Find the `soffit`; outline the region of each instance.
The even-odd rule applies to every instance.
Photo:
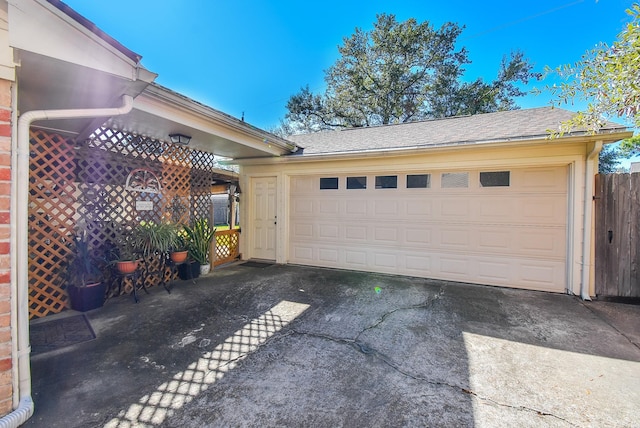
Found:
[[[108,127],[134,132],[152,138],[168,141],[170,134],[179,133],[192,137],[188,147],[209,152],[220,156],[234,159],[271,157],[289,154],[296,150],[296,146],[292,143],[235,118],[197,102],[182,95],[156,84],[152,84],[145,88],[144,92],[134,100],[134,107],[131,113],[111,118],[107,123]]]

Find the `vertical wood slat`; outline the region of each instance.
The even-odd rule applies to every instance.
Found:
[[[630,226],[629,230],[630,244],[630,261],[629,265],[630,271],[630,297],[640,297],[640,173],[629,174],[631,183],[630,186],[630,199],[629,220]]]
[[[596,276],[596,294],[603,296],[632,297],[640,297],[640,254],[638,247],[640,240],[640,228],[638,224],[640,220],[640,174],[623,174],[597,175],[596,180],[596,229],[595,234],[596,256],[595,264]]]

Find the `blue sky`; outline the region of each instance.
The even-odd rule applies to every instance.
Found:
[[[501,58],[512,50],[521,49],[540,71],[547,65],[553,67],[578,60],[583,53],[600,42],[612,43],[628,19],[625,11],[633,2],[618,0],[544,0],[527,2],[488,0],[482,2],[453,0],[355,1],[326,0],[322,2],[237,0],[65,0],[66,3],[130,49],[143,56],[142,65],[159,75],[156,82],[212,107],[239,118],[244,114],[246,121],[263,129],[271,129],[285,116],[287,99],[307,84],[316,93],[324,90],[324,71],[338,59],[337,46],[358,27],[369,30],[380,13],[395,14],[399,21],[412,17],[420,21],[428,21],[437,27],[448,21],[455,22],[466,27],[459,39],[459,45],[467,47],[472,64],[467,65],[466,80],[473,80],[479,76],[492,81],[496,76]],[[530,96],[518,100],[520,107],[527,108],[549,105],[549,96]],[[582,106],[567,106],[574,111]],[[541,86],[539,82],[527,87]]]

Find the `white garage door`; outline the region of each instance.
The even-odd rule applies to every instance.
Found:
[[[289,263],[398,274],[484,284],[560,292],[565,292],[566,271],[567,167],[525,169],[436,172],[417,172],[409,174],[343,174],[315,176],[294,176],[291,180],[291,194]]]

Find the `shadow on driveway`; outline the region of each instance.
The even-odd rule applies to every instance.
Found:
[[[234,265],[195,280],[175,282],[171,295],[158,287],[136,304],[126,297],[109,300],[103,308],[87,313],[98,339],[32,357],[33,391],[36,412],[26,426],[55,427],[112,427],[151,426],[182,427],[225,426],[367,427],[400,426],[633,426],[640,418],[640,306],[598,302],[583,303],[575,297],[386,275],[291,266],[273,266],[262,269]]]

